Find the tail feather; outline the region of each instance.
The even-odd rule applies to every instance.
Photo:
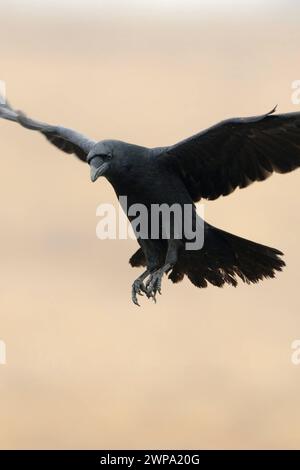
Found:
[[[229,284],[236,287],[239,279],[246,283],[256,283],[266,278],[274,278],[277,271],[281,271],[285,264],[280,257],[283,253],[276,249],[256,243],[209,226],[207,229],[203,248],[198,251],[186,251],[182,253],[180,259],[168,276],[174,282],[179,282],[181,277],[180,274],[186,274],[190,280],[195,286],[203,288],[209,283],[220,288],[225,284]]]
[[[238,286],[238,279],[248,284],[255,283],[266,278],[274,278],[277,271],[281,271],[285,264],[280,257],[284,254],[277,249],[262,245],[218,229],[207,224],[203,248],[198,251],[185,251],[181,252],[178,261],[169,274],[169,278],[175,283],[180,282],[186,275],[194,285],[200,288],[204,288],[211,284],[218,287],[228,284],[234,287]],[[146,262],[144,254],[141,248],[128,260],[133,267],[146,266]]]
[[[129,260],[130,265],[133,267],[147,266],[146,265],[146,261],[144,253],[142,249],[140,247],[131,257]]]

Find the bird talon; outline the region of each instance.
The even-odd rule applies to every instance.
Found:
[[[132,286],[132,300],[135,305],[140,306],[139,301],[138,303],[137,295],[143,296],[143,292],[145,292],[145,288],[141,280],[135,280]]]
[[[156,303],[157,299],[156,298],[157,293],[161,294],[161,284],[162,274],[164,274],[160,271],[157,272],[152,274],[149,279],[147,283],[146,282],[147,297],[150,298]]]

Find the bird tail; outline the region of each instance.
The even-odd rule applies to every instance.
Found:
[[[226,232],[206,224],[204,244],[203,249],[196,251],[184,251],[181,255],[180,259],[168,276],[174,282],[179,282],[183,277],[185,273],[192,283],[198,287],[206,287],[208,283],[221,287],[226,283],[236,287],[239,279],[248,284],[255,283],[266,278],[274,278],[276,271],[281,271],[285,264],[280,257],[283,253],[276,249],[268,247]]]

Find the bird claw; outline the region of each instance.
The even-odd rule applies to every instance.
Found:
[[[132,300],[135,305],[140,306],[139,302],[138,301],[137,295],[143,296],[143,292],[144,293],[148,296],[148,294],[146,288],[141,280],[137,279],[138,280],[135,280],[132,286]]]
[[[152,299],[156,304],[156,296],[158,292],[161,296],[161,288],[162,278],[165,271],[159,270],[151,274],[145,286],[143,282],[140,278],[135,280],[132,286],[132,300],[135,305],[140,306],[138,299],[138,295],[143,296],[144,293],[148,299]]]
[[[152,299],[156,304],[156,296],[158,292],[161,296],[161,285],[163,274],[162,270],[158,270],[151,275],[146,285],[147,295],[148,298],[152,298]]]

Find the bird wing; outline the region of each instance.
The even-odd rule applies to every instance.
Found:
[[[193,200],[197,201],[203,198],[212,200],[229,194],[238,187],[243,188],[255,181],[262,181],[269,177],[273,172],[284,173],[290,172],[300,166],[300,112],[274,115],[275,109],[264,115],[245,118],[234,118],[223,121],[193,136],[165,149],[162,155],[168,156],[168,162],[172,161],[176,169],[180,174]]]
[[[14,110],[7,102],[4,104],[0,104],[0,118],[2,118],[16,122],[23,126],[23,127],[41,132],[47,139],[50,142],[58,148],[63,151],[70,154],[75,154],[80,160],[85,161],[89,152],[95,143],[95,141],[89,139],[83,135],[71,129],[60,126],[51,125],[28,118],[23,112]]]

